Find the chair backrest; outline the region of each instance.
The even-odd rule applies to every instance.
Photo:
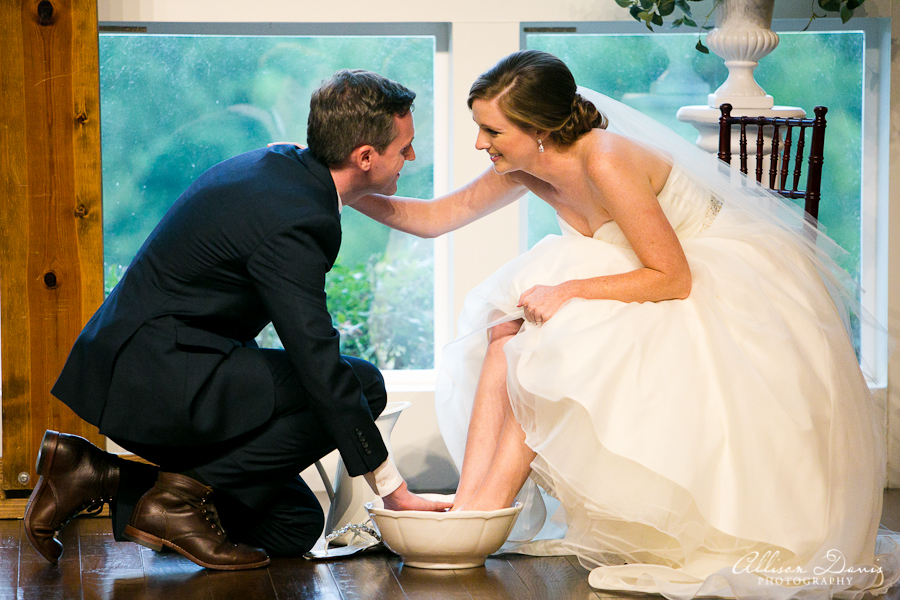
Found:
[[[748,149],[747,126],[757,127],[756,142],[756,180],[763,185],[764,157],[769,156],[768,188],[788,198],[805,200],[805,211],[818,220],[818,207],[821,194],[821,184],[827,107],[818,106],[814,108],[815,118],[751,117],[731,117],[732,105],[726,103],[721,105],[718,158],[731,164],[731,138],[733,125],[740,125],[740,169],[744,174],[748,174]],[[802,165],[807,144],[806,129],[811,129],[805,189],[799,189]],[[771,135],[771,148],[766,152],[764,127],[770,128],[765,131]],[[795,163],[791,174],[791,160]]]

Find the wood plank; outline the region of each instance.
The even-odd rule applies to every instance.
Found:
[[[77,525],[77,530],[81,539],[86,536],[99,535],[112,536],[112,523],[111,518],[97,517],[80,517],[71,522]]]
[[[176,552],[167,550],[157,552],[145,547],[139,547],[141,554],[145,576],[150,580],[176,575],[185,577],[181,578],[187,580],[188,578],[201,579],[205,578],[207,571]],[[203,577],[193,577],[203,573]],[[204,584],[207,589],[209,584]]]
[[[274,560],[268,569],[229,573],[203,570],[174,552],[157,553],[130,543],[118,543],[94,526],[95,520],[79,520],[65,530],[63,540],[66,550],[58,566],[48,563],[28,546],[17,520],[0,524],[0,600],[19,598],[64,599],[123,598],[149,600],[210,600],[226,598],[330,600],[334,598],[434,598],[442,600],[457,598],[560,600],[574,599],[633,600],[660,597],[640,594],[612,593],[588,590],[573,582],[590,572],[566,557],[543,558],[521,556],[490,559],[484,568],[449,571],[431,571],[404,567],[397,557],[386,555],[359,555],[335,562],[311,562],[298,558]],[[327,583],[332,569],[345,574],[342,588],[336,593],[336,583],[322,587],[308,585],[310,573]],[[396,585],[368,581],[372,574],[395,581]],[[896,588],[886,598],[898,599],[900,588]],[[143,569],[137,569],[136,553]],[[13,540],[19,541],[21,551],[14,545]]]
[[[341,593],[326,563],[319,561],[311,561],[304,559],[296,559],[274,558],[268,568],[278,600],[304,600],[314,598],[318,600],[341,600]]]
[[[116,595],[111,597],[147,600],[214,600],[210,589],[205,569],[191,573],[174,573],[163,576],[157,575],[152,576],[145,573],[145,587],[142,592],[131,595]]]
[[[0,500],[0,521],[5,520],[23,520],[28,498],[16,498],[14,499],[6,499]],[[79,517],[79,519],[109,518],[109,506],[104,506],[101,512],[95,515]]]
[[[394,600],[407,598],[386,561],[386,554],[382,552],[373,552],[354,556],[345,560],[326,562],[328,566],[344,600]]]
[[[4,499],[0,500],[0,520],[11,519],[20,520],[24,518],[24,514],[26,509],[27,499],[23,498],[15,498],[13,499]]]
[[[473,600],[543,600],[539,597],[532,595],[523,581],[505,558],[488,558],[483,568],[466,569],[453,571],[457,574],[459,580]]]
[[[15,600],[17,596],[18,580],[19,550],[18,546],[14,547],[0,547],[0,600]]]
[[[18,593],[21,598],[41,598],[41,600],[74,600],[82,598],[80,556],[77,529],[69,527],[61,533],[60,538],[64,546],[64,551],[58,564],[51,564],[32,548],[23,531],[20,536],[19,583]]]
[[[84,600],[99,600],[112,597],[133,597],[144,591],[144,573],[140,548],[137,544],[116,542],[111,534],[83,534],[80,530],[81,522],[74,522],[65,528],[79,530],[79,548],[81,556],[81,578],[82,592]]]
[[[244,598],[256,600],[277,600],[274,587],[267,569],[254,569],[242,571],[208,571],[207,578],[212,596],[215,600],[231,600],[235,598]]]
[[[4,152],[16,140],[25,155],[2,163],[5,187],[18,186],[0,220],[0,228],[9,234],[0,239],[0,262],[3,326],[3,376],[4,420],[2,485],[7,490],[32,488],[36,480],[33,465],[42,436],[46,428],[79,433],[98,443],[101,439],[94,428],[87,426],[69,409],[49,393],[80,330],[102,299],[102,227],[100,219],[100,169],[98,45],[95,0],[58,0],[41,2],[22,0],[2,3],[2,23],[13,27],[13,36],[3,36],[3,70],[8,65],[13,74],[4,84],[3,96],[12,91],[12,99],[4,102],[3,128],[15,129],[2,143]]]
[[[575,556],[568,555],[564,557],[574,572],[580,576],[587,585],[590,586],[588,578],[591,569],[583,567]],[[594,590],[594,593],[603,600],[608,600],[612,598],[618,597],[608,591],[600,590]],[[632,594],[636,600],[644,596],[640,594]]]
[[[432,570],[409,567],[405,566],[399,557],[394,556],[387,558],[387,562],[407,598],[411,600],[471,600],[471,597],[453,570]]]
[[[0,479],[6,489],[6,481],[15,481],[19,472],[25,472],[27,460],[27,432],[31,430],[29,402],[31,392],[29,306],[24,292],[26,288],[27,238],[23,233],[28,217],[28,197],[26,145],[24,61],[21,8],[18,2],[5,2],[0,5],[0,70],[0,182],[3,192],[3,200],[0,204],[0,337],[2,376],[3,421],[8,424],[4,429],[2,454],[7,458]]]
[[[99,136],[95,148],[75,144],[76,114],[75,97],[76,81],[84,96],[85,80],[98,84],[94,92],[99,103],[97,60],[80,65],[76,58],[76,39],[80,47],[98,47],[96,18],[91,23],[79,21],[84,30],[76,30],[75,15],[81,12],[96,14],[96,2],[84,0],[55,0],[51,17],[41,23],[39,3],[27,3],[23,13],[23,40],[24,44],[29,197],[27,291],[30,307],[31,347],[31,439],[28,468],[33,478],[32,463],[44,432],[48,427],[68,432],[82,432],[82,423],[71,410],[51,396],[50,392],[74,342],[86,320],[82,284],[84,268],[82,260],[97,262],[96,256],[81,256],[77,237],[76,196],[76,151],[99,155]],[[99,263],[91,266],[102,270],[102,250]],[[23,488],[34,487],[30,484],[19,484]]]
[[[97,0],[74,0],[73,5],[74,48],[73,59],[75,72],[80,75],[73,80],[74,100],[73,104],[74,120],[73,150],[74,200],[70,208],[72,218],[65,220],[74,230],[81,287],[78,293],[81,300],[77,327],[79,331],[88,321],[104,300],[104,268],[102,210],[102,186],[98,22]],[[94,426],[75,417],[75,425],[81,428],[72,431],[87,438],[100,447],[104,447],[103,437]]]
[[[13,600],[17,598],[21,528],[19,521],[0,521],[0,600]]]
[[[76,250],[74,238],[60,219],[62,208],[74,203],[74,159],[71,142],[74,132],[71,101],[74,72],[72,57],[73,36],[70,7],[66,1],[52,4],[22,3],[26,134],[28,203],[24,233],[27,237],[28,251],[25,269],[30,331],[29,360],[31,365],[30,428],[24,431],[24,466],[18,456],[8,457],[16,461],[16,476],[31,475],[29,480],[3,478],[6,489],[23,489],[33,487],[35,478],[31,448],[37,448],[43,433],[41,425],[51,423],[62,416],[50,395],[50,390],[60,370],[71,343],[72,317],[59,307],[78,305],[78,270],[71,265]],[[51,12],[48,17],[41,18],[38,11],[46,6]],[[71,431],[60,422],[60,430]]]
[[[21,523],[17,521],[0,521],[0,548],[19,548],[19,544]]]
[[[170,600],[185,598],[191,600],[213,600],[212,592],[208,580],[208,571],[198,566],[175,552],[155,552],[147,548],[140,547],[143,564],[145,587],[143,593],[138,597],[147,599]]]
[[[589,600],[599,600],[599,596],[594,591],[587,581],[585,573],[575,569],[569,562],[565,556],[553,557],[531,557],[523,555],[507,555],[509,563],[523,581],[533,595],[537,598],[552,598],[560,600]]]

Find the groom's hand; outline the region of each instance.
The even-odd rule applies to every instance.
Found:
[[[451,508],[452,503],[446,502],[437,502],[426,499],[409,492],[405,481],[393,492],[383,497],[384,508],[390,510],[444,511]]]

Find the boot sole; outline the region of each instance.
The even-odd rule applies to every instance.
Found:
[[[48,429],[44,434],[36,462],[36,472],[39,476],[38,482],[28,501],[24,518],[24,528],[29,541],[36,551],[51,563],[58,563],[59,558],[47,555],[34,537],[31,528],[33,506],[40,495],[45,491],[44,480],[45,468],[48,473],[52,466],[53,460],[58,443],[59,433]]]
[[[246,570],[264,567],[271,563],[269,558],[259,562],[234,565],[218,565],[205,562],[194,556],[179,546],[169,541],[139,530],[127,524],[122,537],[157,552],[161,551],[164,546],[175,551],[196,564],[202,567],[214,570],[232,571],[239,570]]]

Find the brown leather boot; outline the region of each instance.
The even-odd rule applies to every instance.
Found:
[[[28,501],[24,521],[24,527],[28,538],[34,548],[50,562],[57,563],[63,551],[63,545],[55,536],[69,521],[83,511],[99,512],[105,503],[114,501],[119,481],[119,458],[101,450],[82,437],[46,430],[37,459],[36,470],[40,477]]]
[[[231,543],[221,525],[214,504],[209,500],[214,490],[185,475],[167,472],[160,472],[154,487],[142,496],[135,507],[128,526],[124,529],[124,537],[159,552],[163,546],[171,548],[195,563],[206,568],[221,570],[239,570],[256,568],[268,565],[270,561],[265,550],[244,545]]]

